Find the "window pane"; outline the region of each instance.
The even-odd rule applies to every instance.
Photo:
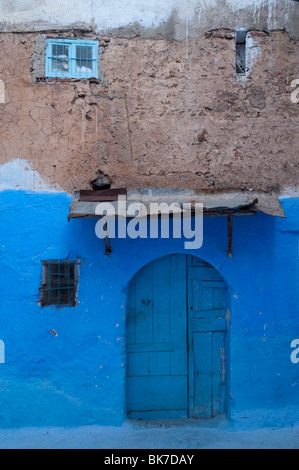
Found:
[[[245,44],[236,44],[236,72],[239,74],[245,74],[246,70],[245,63],[246,59],[245,52]]]
[[[52,71],[55,72],[68,72],[69,70],[69,45],[59,44],[52,44]]]
[[[92,73],[93,71],[92,54],[92,47],[90,46],[76,46],[76,72],[83,73]]]

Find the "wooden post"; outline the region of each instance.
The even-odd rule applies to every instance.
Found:
[[[228,222],[227,226],[228,232],[228,246],[227,257],[231,258],[232,256],[232,234],[233,220],[233,216],[229,215],[227,218],[227,222]]]
[[[107,228],[107,222],[105,222],[105,224],[103,226],[103,230],[106,231],[105,242],[105,255],[109,256],[110,255],[112,251],[108,235]]]

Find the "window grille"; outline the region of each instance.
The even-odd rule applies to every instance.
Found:
[[[39,302],[41,306],[48,306],[52,305],[59,306],[76,306],[76,301],[79,272],[79,265],[77,261],[73,260],[47,260],[42,262],[42,281],[40,291],[40,297]]]
[[[236,31],[236,73],[239,75],[245,75],[246,71],[246,38],[247,32],[245,31]]]
[[[98,49],[99,45],[98,41],[71,40],[67,39],[47,39],[46,58],[46,76],[49,78],[53,77],[66,78],[98,78]]]

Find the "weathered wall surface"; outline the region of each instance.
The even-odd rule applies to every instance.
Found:
[[[112,253],[109,257],[104,255],[104,242],[95,236],[95,221],[78,219],[67,222],[66,217],[71,197],[63,193],[56,194],[20,191],[0,191],[1,247],[1,266],[0,275],[2,300],[0,308],[0,338],[5,342],[5,364],[0,364],[0,428],[35,426],[72,426],[96,424],[110,425],[121,424],[126,416],[125,392],[126,362],[126,301],[124,290],[137,271],[146,264],[159,257],[175,253],[191,254],[211,263],[227,283],[231,316],[228,333],[230,346],[226,353],[226,361],[228,396],[228,413],[242,426],[248,426],[254,419],[254,425],[282,426],[298,422],[298,379],[299,363],[291,363],[291,341],[298,337],[299,327],[298,302],[299,294],[298,287],[299,265],[298,258],[299,198],[290,198],[281,201],[286,214],[286,220],[261,214],[251,217],[234,217],[233,258],[227,258],[226,217],[207,217],[204,222],[204,243],[199,250],[184,250],[184,239],[111,239]],[[68,257],[72,259],[81,257],[80,275],[77,306],[58,309],[53,306],[41,308],[38,303],[42,259],[62,259]]]
[[[130,280],[141,267],[157,258],[174,253],[186,253],[183,239],[112,239],[112,256],[104,256],[104,241],[96,238],[94,220],[66,220],[73,190],[88,189],[99,171],[105,174],[114,187],[141,188],[188,188],[212,191],[238,188],[287,192],[286,188],[299,186],[298,137],[299,104],[291,101],[292,81],[298,78],[298,4],[290,0],[194,1],[144,2],[65,1],[21,1],[0,1],[0,78],[5,86],[5,103],[0,103],[0,178],[1,258],[0,281],[3,299],[0,310],[1,339],[5,344],[5,363],[1,364],[1,392],[0,426],[121,424],[125,418],[126,334],[125,290]],[[233,257],[227,258],[227,227],[225,217],[205,218],[203,247],[188,252],[208,262],[218,270],[228,286],[231,315],[227,356],[228,386],[228,411],[231,417],[249,418],[254,410],[262,424],[278,425],[298,421],[298,365],[290,362],[291,341],[298,337],[298,197],[280,198],[287,218],[281,219],[260,214],[254,217],[237,217],[234,222]],[[43,82],[43,54],[45,39],[41,29],[103,39],[99,80]],[[78,304],[75,308],[41,308],[38,302],[42,260],[81,257]],[[249,72],[242,78],[234,76],[235,46],[232,30],[242,27],[252,29],[247,42]],[[91,31],[70,31],[73,26]]]
[[[101,60],[103,77],[100,81],[50,82],[34,82],[31,75],[33,54],[38,36],[34,33],[12,34],[1,34],[0,63],[0,78],[4,81],[6,92],[5,103],[0,105],[0,162],[5,163],[15,159],[27,160],[48,184],[57,184],[71,194],[74,190],[90,188],[89,182],[101,171],[109,177],[114,187],[125,186],[129,188],[156,187],[190,188],[206,190],[244,188],[249,189],[275,190],[298,185],[299,178],[298,159],[298,141],[299,105],[291,102],[291,81],[299,76],[298,45],[286,32],[252,33],[248,38],[248,63],[251,69],[245,78],[236,77],[234,71],[235,52],[233,35],[228,31],[221,31],[198,38],[176,41],[135,38],[131,39],[107,38]]]
[[[237,29],[241,27],[248,29],[252,28],[263,29],[285,29],[293,37],[299,37],[299,12],[295,1],[291,0],[166,0],[162,2],[158,0],[126,0],[116,0],[109,2],[102,0],[62,0],[58,3],[47,0],[0,0],[0,31],[37,31],[75,27],[87,29],[91,28],[99,32],[108,31],[117,37],[133,37],[137,35],[143,37],[176,39],[181,40],[187,37],[199,37],[209,29],[226,28]]]

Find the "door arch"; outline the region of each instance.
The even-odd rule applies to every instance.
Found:
[[[127,313],[127,375],[126,390],[127,414],[129,418],[138,419],[179,418],[193,417],[200,418],[210,418],[224,411],[225,389],[225,358],[227,289],[223,280],[212,266],[191,255],[177,254],[160,258],[143,267],[130,282]]]

